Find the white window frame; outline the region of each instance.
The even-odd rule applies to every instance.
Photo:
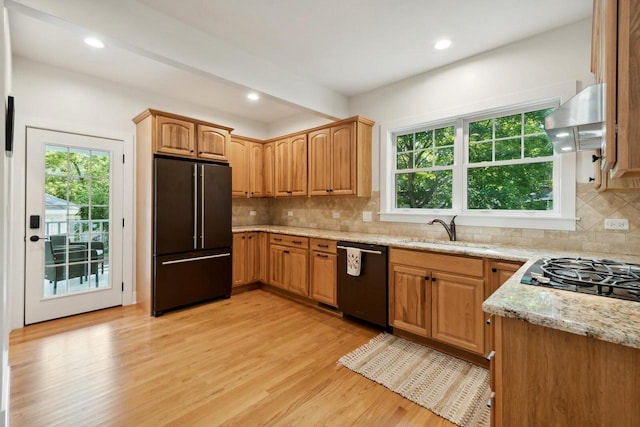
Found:
[[[380,123],[380,221],[423,223],[435,218],[458,215],[456,222],[461,225],[556,230],[576,230],[575,208],[576,196],[576,153],[554,154],[553,187],[554,209],[551,211],[524,211],[470,210],[466,209],[467,149],[468,142],[466,134],[464,144],[456,144],[454,148],[453,197],[451,209],[411,209],[395,208],[395,152],[394,135],[407,133],[444,124],[456,123],[456,140],[459,141],[463,131],[468,122],[490,117],[496,117],[527,109],[535,110],[564,102],[577,92],[577,82],[573,81],[556,85],[492,99],[463,107],[429,113],[418,116]]]

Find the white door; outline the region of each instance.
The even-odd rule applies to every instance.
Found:
[[[25,325],[122,304],[122,257],[123,141],[35,128],[27,128],[26,210]]]

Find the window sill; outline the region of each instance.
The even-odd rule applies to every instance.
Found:
[[[433,213],[397,212],[391,213],[380,213],[380,221],[391,222],[418,223],[425,223],[435,218],[440,218],[448,221],[453,215],[457,215],[456,221],[456,225],[468,226],[535,229],[548,230],[575,231],[577,218],[564,218],[559,215],[555,215],[543,213],[511,214],[484,213],[472,214],[468,213],[462,214],[458,214],[453,212]]]

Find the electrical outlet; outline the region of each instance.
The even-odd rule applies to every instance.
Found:
[[[372,212],[370,211],[363,211],[362,214],[362,221],[365,222],[371,222],[372,220]]]
[[[604,220],[604,228],[610,230],[628,230],[629,228],[629,223],[628,219],[613,219],[609,218]]]
[[[293,216],[293,211],[288,211],[287,214],[290,218],[291,217]]]
[[[332,217],[335,219],[339,219],[341,215],[340,216],[340,212],[335,211],[332,213]]]
[[[257,214],[258,213],[254,210],[250,210],[250,213],[249,211],[250,216],[256,216]]]

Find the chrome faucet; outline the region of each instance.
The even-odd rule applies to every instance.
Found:
[[[434,219],[426,224],[431,225],[437,223],[441,224],[445,229],[450,239],[450,241],[456,241],[456,228],[455,221],[454,221],[457,215],[453,216],[448,226],[442,219]]]

